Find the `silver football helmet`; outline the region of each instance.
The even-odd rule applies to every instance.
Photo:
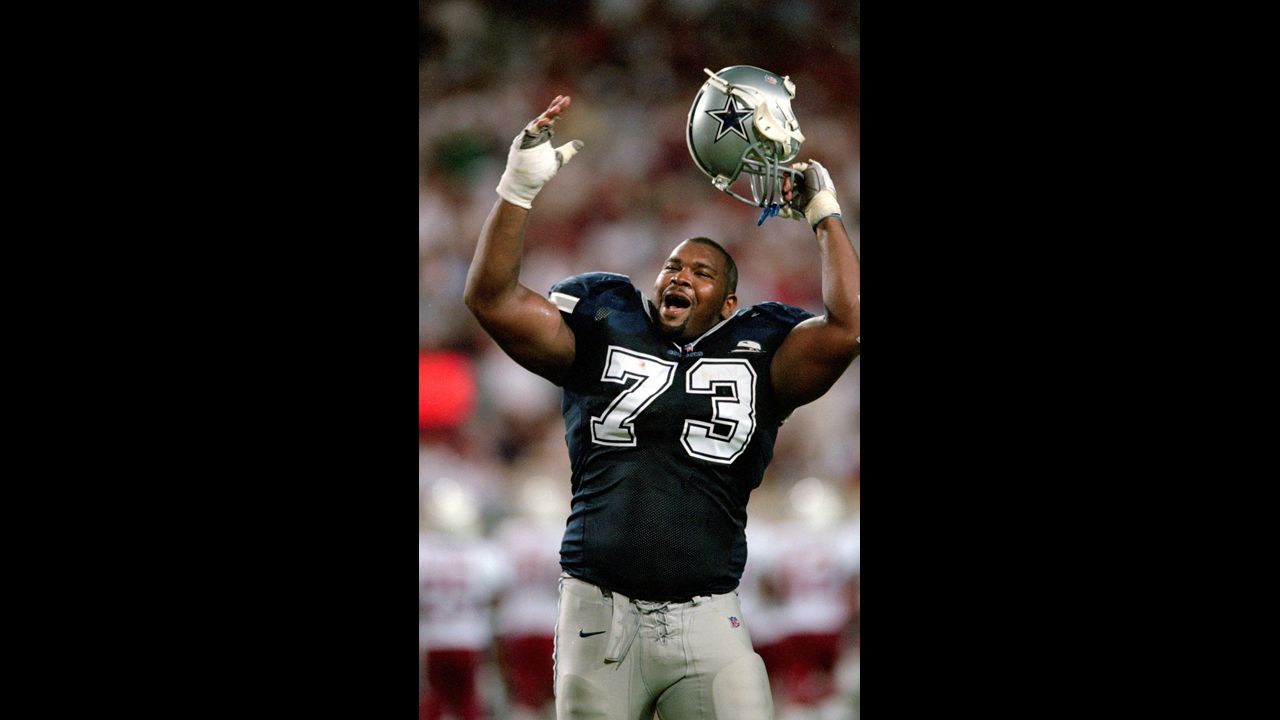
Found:
[[[782,204],[781,173],[794,175],[792,182],[797,184],[803,174],[781,165],[796,159],[804,139],[791,106],[791,99],[795,97],[795,84],[786,76],[779,76],[757,67],[741,65],[724,68],[716,73],[703,69],[709,78],[701,87],[689,112],[687,124],[687,145],[696,165],[711,178],[716,188],[746,203],[766,209],[766,214],[776,214],[777,206]],[[749,199],[730,188],[743,172],[747,174],[753,198]]]

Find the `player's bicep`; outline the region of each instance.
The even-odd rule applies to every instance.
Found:
[[[770,373],[776,397],[784,414],[821,396],[836,382],[858,353],[857,339],[849,337],[846,330],[827,323],[826,317],[812,317],[798,324],[792,329],[775,354]]]
[[[482,326],[508,355],[523,367],[558,384],[562,383],[564,372],[574,363],[576,347],[574,333],[565,321],[559,308],[548,299],[522,286],[518,286],[512,298],[494,307],[482,309],[475,314]]]

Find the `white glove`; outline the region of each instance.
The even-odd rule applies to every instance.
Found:
[[[807,221],[812,229],[822,220],[831,215],[841,216],[841,211],[836,198],[833,182],[827,169],[819,163],[811,159],[808,163],[795,163],[792,168],[803,172],[803,182],[793,189],[792,200],[780,215],[798,220],[803,219]]]
[[[553,149],[549,141],[554,134],[551,126],[554,122],[554,117],[544,128],[535,128],[542,116],[529,123],[513,141],[509,152],[507,166],[496,190],[500,197],[511,203],[530,210],[532,201],[540,189],[585,145],[578,139]]]

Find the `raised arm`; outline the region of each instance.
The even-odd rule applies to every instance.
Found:
[[[541,294],[519,283],[525,229],[533,198],[541,188],[583,146],[580,141],[573,141],[553,150],[550,143],[553,122],[570,104],[570,97],[558,95],[549,108],[523,130],[512,143],[505,172],[497,189],[499,196],[483,227],[467,278],[464,301],[481,325],[507,354],[524,367],[558,384],[575,357],[574,335],[555,306]]]
[[[819,247],[825,314],[802,322],[792,330],[775,355],[771,369],[771,378],[784,415],[799,406],[817,399],[831,387],[858,354],[860,347],[860,266],[857,254],[841,221],[830,176],[819,163],[795,166],[805,171],[804,188],[798,192],[795,204],[804,208],[805,219],[814,230]]]

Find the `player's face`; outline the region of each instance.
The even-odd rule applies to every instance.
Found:
[[[694,339],[724,319],[730,317],[736,308],[737,297],[727,292],[727,288],[723,255],[715,248],[702,243],[684,241],[670,254],[656,280],[653,302],[657,308],[660,327],[668,334],[683,340]]]

